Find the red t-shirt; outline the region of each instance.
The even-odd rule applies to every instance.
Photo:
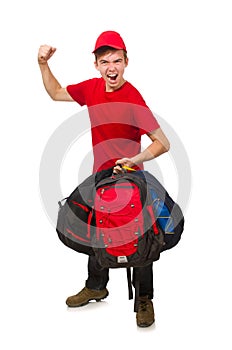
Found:
[[[67,86],[67,91],[76,102],[82,106],[86,105],[88,108],[91,126],[94,161],[93,172],[99,171],[111,167],[115,166],[115,161],[121,158],[126,157],[130,158],[141,152],[141,135],[145,134],[159,128],[159,124],[145,102],[138,90],[128,82],[124,83],[121,88],[113,92],[105,92],[105,82],[103,78],[94,78],[77,84]],[[141,163],[137,168],[144,169]]]

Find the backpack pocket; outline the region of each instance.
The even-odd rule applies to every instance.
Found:
[[[61,241],[67,246],[75,251],[89,255],[93,255],[93,250],[91,246],[92,228],[93,223],[92,216],[92,210],[88,207],[76,202],[72,201],[69,203],[66,201],[64,205],[60,204],[60,208],[58,213],[58,217],[56,230]]]
[[[137,251],[138,237],[143,235],[143,221],[142,208],[139,189],[136,185],[132,184],[131,185],[127,183],[112,184],[111,186],[105,186],[98,189],[97,191],[95,203],[96,227],[96,239],[108,253],[114,256],[128,256],[133,254]]]

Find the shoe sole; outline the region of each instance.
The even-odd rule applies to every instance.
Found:
[[[85,302],[81,304],[69,305],[66,303],[68,307],[79,307],[87,305],[90,301],[95,300],[97,302],[99,302],[104,299],[110,294],[108,292],[106,295],[100,298],[92,298]]]
[[[137,326],[141,328],[144,328],[149,327],[153,324],[154,324],[155,321],[151,322],[153,323],[145,324],[146,323],[142,324],[138,324],[137,322]]]
[[[153,324],[155,323],[155,319],[154,317],[153,321],[151,321],[147,323],[144,322],[144,323],[141,322],[140,324],[139,321],[136,319],[137,326],[143,328],[149,327]]]

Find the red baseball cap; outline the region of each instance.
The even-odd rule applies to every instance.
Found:
[[[97,39],[93,53],[98,49],[103,46],[108,46],[117,49],[122,49],[127,52],[125,44],[120,34],[114,31],[106,31],[102,33],[101,33]]]

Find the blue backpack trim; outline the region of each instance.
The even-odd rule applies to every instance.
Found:
[[[165,244],[162,251],[173,248],[179,241],[181,237],[182,233],[184,229],[184,218],[183,213],[181,209],[178,204],[174,201],[167,191],[163,186],[150,172],[144,170],[142,171],[136,171],[134,174],[142,178],[147,183],[147,187],[150,193],[153,203],[153,207],[154,213],[157,219],[157,224],[159,228],[163,231]]]

